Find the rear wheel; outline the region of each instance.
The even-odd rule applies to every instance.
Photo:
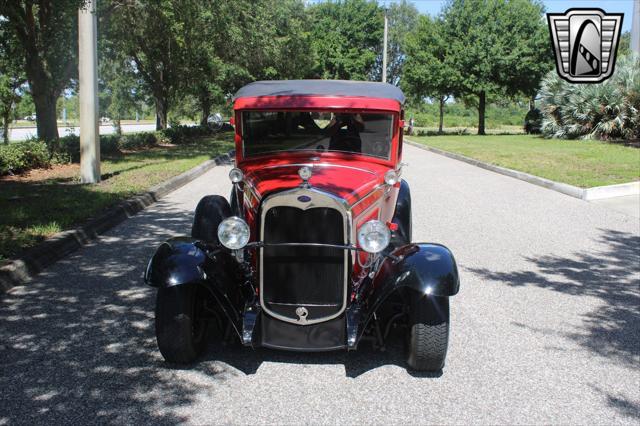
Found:
[[[409,326],[407,338],[407,363],[412,369],[420,371],[440,371],[444,366],[448,346],[449,328],[449,301],[447,297],[425,296],[421,298],[415,297],[411,304],[409,316]]]
[[[156,302],[155,323],[157,343],[161,354],[167,362],[185,364],[195,361],[203,352],[206,344],[207,322],[204,311],[205,299],[195,284],[165,288],[159,288],[157,295]]]

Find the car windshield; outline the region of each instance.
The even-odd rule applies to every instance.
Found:
[[[389,159],[391,147],[393,115],[389,114],[310,112],[298,111],[294,112],[276,111],[243,111],[242,116],[243,148],[245,157],[287,151],[348,152]]]

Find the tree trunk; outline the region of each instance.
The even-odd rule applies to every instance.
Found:
[[[208,121],[207,123],[208,118],[211,113],[211,100],[207,93],[201,95],[200,98],[201,115],[200,124],[202,126],[208,126]]]
[[[34,46],[29,46],[25,52],[26,67],[25,69],[36,113],[37,127],[37,134],[38,138],[46,142],[51,148],[59,138],[57,126],[56,107],[56,103],[59,93],[55,88],[51,75],[47,73],[37,50]]]
[[[443,122],[444,108],[445,98],[440,96],[439,101],[439,126],[438,133],[442,134],[443,132]]]
[[[485,135],[485,120],[486,98],[486,94],[484,90],[479,93],[479,104],[478,108],[479,114],[478,135]]]
[[[530,111],[536,108],[535,103],[535,95],[529,99],[529,109]]]
[[[119,117],[113,119],[113,126],[117,135],[120,136],[122,135],[121,118]]]
[[[3,138],[3,142],[6,144],[10,143],[9,142],[9,131],[10,117],[10,113],[4,113],[2,119],[3,121],[2,126],[3,124],[3,134],[2,132]]]
[[[201,114],[200,125],[203,126],[207,126],[208,124],[208,117],[210,116],[211,112],[211,106],[212,105],[208,104],[206,105],[202,105],[201,108]]]
[[[59,137],[57,125],[56,106],[57,96],[52,93],[44,93],[32,85],[31,85],[33,101],[35,106],[37,125],[37,132],[38,138],[44,141],[52,148]]]
[[[161,97],[155,96],[156,114],[156,130],[162,130],[167,128],[168,118],[168,102],[165,97]]]

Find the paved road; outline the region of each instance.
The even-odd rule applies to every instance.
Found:
[[[9,136],[11,141],[19,141],[28,139],[36,136],[37,132],[35,127],[24,128],[22,127],[18,127],[10,130]],[[155,131],[155,124],[122,124],[122,129],[123,133],[127,133],[147,131]],[[60,126],[58,129],[60,136],[65,136],[71,134],[79,135],[80,130],[79,126],[75,127],[68,127]],[[111,124],[99,126],[99,134],[111,134],[115,132],[114,128]]]
[[[442,242],[451,247],[461,267],[462,289],[452,302],[452,336],[447,364],[441,377],[408,373],[403,366],[401,345],[397,342],[384,354],[365,347],[354,353],[296,354],[236,347],[210,348],[204,360],[192,368],[172,369],[164,365],[155,347],[153,328],[154,292],[141,284],[141,275],[154,246],[167,237],[187,231],[196,202],[204,193],[228,193],[227,167],[217,168],[111,231],[99,241],[50,268],[27,287],[16,288],[0,302],[0,424],[65,423],[303,423],[458,423],[542,423],[637,424],[640,417],[640,311],[639,269],[640,229],[636,218],[408,146],[406,177],[413,187],[415,239]]]
[[[614,197],[606,199],[594,200],[593,203],[598,204],[631,216],[640,219],[640,195],[633,195],[627,196]]]

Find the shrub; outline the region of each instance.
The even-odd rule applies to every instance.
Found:
[[[195,126],[177,125],[179,126],[170,127],[166,129],[159,131],[159,137],[161,141],[176,144],[182,144],[191,141],[191,139],[210,135],[216,133],[207,126]]]
[[[468,135],[469,133],[468,129],[464,128],[460,129],[446,129],[441,133],[436,130],[432,130],[428,129],[424,130],[419,130],[415,132],[416,136],[429,136],[458,135],[456,136]]]
[[[66,158],[72,162],[80,162],[80,138],[76,135],[68,135],[70,136],[60,137],[58,145],[58,159]],[[118,142],[119,136],[115,135],[102,135],[100,138],[100,144],[101,154],[112,155],[116,155],[120,153],[118,146]]]
[[[14,143],[0,146],[0,175],[10,174],[22,172],[34,168],[38,168],[49,167],[51,163],[49,152],[45,143],[43,142],[31,140],[29,141]]]
[[[158,141],[155,133],[151,132],[142,132],[140,133],[135,133],[124,135],[120,137],[117,144],[118,148],[126,150],[135,150],[150,147],[156,145]]]
[[[629,55],[621,58],[611,78],[599,84],[571,84],[561,79],[553,72],[545,78],[541,89],[543,120],[542,131],[545,137],[576,139],[633,139],[640,138],[640,57]]]
[[[535,108],[528,111],[525,117],[524,124],[524,131],[528,134],[540,134],[542,128],[543,114],[539,109]]]
[[[55,145],[55,152],[51,153],[46,144],[35,140],[0,146],[0,175],[23,172],[32,168],[49,167],[52,162],[57,163],[80,162],[80,140],[79,136],[71,134],[60,138]],[[187,126],[180,125],[156,132],[144,132],[121,135],[100,135],[100,142],[101,155],[120,155],[122,150],[136,150],[151,147],[161,143],[167,143],[180,144],[189,142],[194,138],[211,135],[216,132],[205,126]]]

